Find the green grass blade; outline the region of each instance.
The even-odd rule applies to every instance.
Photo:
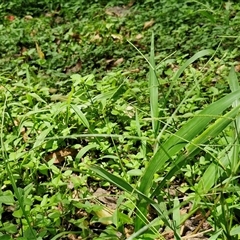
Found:
[[[52,129],[54,127],[48,127],[47,129],[43,130],[37,138],[33,146],[33,148],[36,148],[43,144],[43,143],[45,140],[47,136]]]
[[[233,93],[231,93],[219,100],[211,104],[190,120],[174,134],[164,143],[161,145],[150,161],[143,174],[139,188],[140,192],[147,196],[151,190],[153,182],[153,178],[155,173],[163,168],[167,160],[174,156],[195,138],[204,131],[208,124],[214,119],[216,115],[220,115],[227,108],[238,98],[240,94],[240,90]],[[145,200],[141,200],[138,204],[140,212],[147,214],[147,204]],[[136,229],[140,229],[144,224],[141,219],[136,218]]]
[[[147,224],[140,229],[136,232],[131,235],[131,236],[126,239],[126,240],[130,240],[139,239],[138,237],[140,237],[143,233],[147,231],[148,229],[153,228],[153,230],[155,230],[157,235],[157,239],[161,240],[165,240],[165,238],[158,233],[156,229],[154,227],[155,224],[156,226],[161,219],[159,218],[157,218],[155,219],[151,222]]]
[[[176,83],[176,81],[181,75],[188,66],[198,59],[205,56],[212,55],[214,52],[215,51],[210,49],[206,49],[198,52],[184,63],[178,71],[177,71],[172,80],[172,82],[166,95],[165,97],[167,100],[171,92],[173,87]]]
[[[234,67],[232,67],[229,74],[229,85],[232,92],[239,90],[239,85],[237,76],[235,72]],[[236,104],[235,106],[239,104],[239,100],[237,100],[233,103]]]
[[[212,139],[222,132],[234,119],[238,114],[239,112],[239,107],[236,107],[227,113],[223,116],[218,119],[211,125],[201,134],[192,141],[186,147],[186,154],[192,153],[200,144],[203,144]]]
[[[124,180],[123,179],[112,174],[101,168],[97,166],[92,165],[88,167],[90,168],[89,169],[96,173],[104,179],[112,183],[121,189],[130,193],[134,192],[134,188]]]
[[[233,152],[231,158],[230,156],[231,162],[231,169],[233,173],[236,173],[238,170],[240,164],[238,160],[239,150],[240,152],[239,146],[239,142],[240,124],[240,116],[238,116],[234,122],[233,125],[233,135],[232,139],[233,145]],[[238,79],[234,69],[234,67],[232,67],[229,74],[229,82],[230,88],[232,92],[236,91],[240,89]],[[238,98],[233,104],[232,106],[235,107],[239,106],[240,102],[240,101]]]
[[[218,119],[211,125],[200,135],[192,141],[186,146],[186,150],[184,154],[180,156],[179,156],[178,160],[176,160],[173,167],[172,168],[165,177],[158,185],[158,186],[154,191],[151,196],[155,196],[161,190],[168,180],[178,172],[181,167],[185,164],[184,161],[189,158],[191,159],[195,155],[201,150],[199,147],[200,145],[205,143],[219,135],[233,120],[236,115],[238,114],[240,108],[236,108],[226,114],[222,117]],[[203,176],[200,181],[201,187],[199,187],[199,192],[201,188],[206,190],[202,192],[207,192],[213,185],[215,181],[216,180],[212,177],[213,175],[216,177],[216,175],[214,175],[215,171],[216,167],[216,164],[212,164],[209,166],[209,170]],[[227,162],[225,162],[220,163],[219,161],[219,166],[226,166]]]
[[[180,229],[181,223],[180,208],[180,202],[177,196],[176,198],[175,196],[174,203],[173,216],[174,228],[177,233],[177,236],[174,237],[177,239],[181,239],[180,236]]]
[[[89,123],[83,112],[81,111],[79,107],[75,105],[71,105],[71,107],[75,112],[78,116],[80,120],[85,127],[89,129],[90,127]]]
[[[151,204],[153,208],[158,212],[159,218],[150,223],[145,222],[146,226],[140,229],[134,229],[137,231],[134,236],[138,236],[153,226],[153,224],[154,224],[161,219],[165,224],[167,226],[175,232],[175,228],[174,230],[166,217],[162,212],[157,203],[152,199],[143,194],[137,189],[134,188],[124,180],[121,178],[112,174],[101,168],[97,166],[93,165],[87,167],[102,178],[113,184],[123,190],[131,194],[136,194],[138,195],[137,199],[141,197],[141,198],[145,200],[146,204],[147,205]],[[144,216],[137,206],[136,209],[136,214],[140,214],[140,216]],[[164,238],[159,234],[160,239],[166,240]],[[171,212],[167,213],[170,214]]]
[[[75,161],[76,165],[79,163],[82,158],[90,149],[97,148],[99,145],[92,143],[94,144],[89,144],[81,149],[78,153],[75,158]]]
[[[158,131],[159,122],[157,118],[158,118],[159,113],[158,112],[158,82],[155,70],[154,47],[154,33],[152,33],[151,44],[150,57],[149,61],[151,65],[149,67],[149,81],[150,99],[151,116],[152,120],[152,129],[155,137],[157,137]]]
[[[176,154],[191,141],[197,136],[206,128],[210,121],[214,119],[213,115],[220,115],[227,108],[238,98],[240,94],[240,89],[237,92],[231,93],[210,105],[203,110],[197,115],[190,120],[178,131],[173,135],[164,143],[162,145],[150,161],[143,175],[139,189],[143,194],[148,195],[151,188],[154,174],[158,171],[163,168],[166,161],[172,156]]]

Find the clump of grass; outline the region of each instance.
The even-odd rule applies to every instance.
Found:
[[[238,101],[240,92],[239,93],[238,80],[232,67],[229,78],[232,92],[215,102],[206,107],[185,123],[180,129],[175,132],[170,132],[169,137],[166,141],[162,142],[160,137],[166,132],[168,132],[168,127],[178,110],[178,108],[163,126],[161,131],[159,131],[159,113],[158,91],[159,85],[156,75],[154,57],[154,45],[152,36],[152,42],[149,62],[149,87],[152,128],[156,142],[153,148],[153,154],[147,165],[145,170],[139,178],[137,187],[132,187],[122,179],[112,175],[101,168],[92,166],[89,168],[102,177],[124,190],[132,194],[136,197],[136,206],[135,233],[129,239],[140,236],[150,229],[158,235],[154,236],[164,238],[157,233],[158,226],[157,222],[161,220],[173,231],[176,238],[180,240],[180,227],[184,222],[188,218],[195,212],[203,207],[209,207],[204,196],[212,192],[212,190],[220,184],[227,192],[228,185],[237,175],[239,164],[236,159],[238,154],[238,129],[237,125],[239,109]],[[182,168],[186,166],[191,159],[197,159],[200,151],[204,151],[213,157],[212,162],[204,171],[194,188],[193,194],[186,201],[182,202],[176,197],[171,209],[167,209],[165,204],[165,210],[161,208],[163,199],[162,196],[168,182],[174,177],[178,175]],[[225,129],[234,123],[233,132],[234,132],[233,143],[224,148],[217,154],[210,153],[208,147],[219,135],[224,133]],[[194,61],[206,55],[214,53],[209,50],[205,50],[196,54],[183,65],[178,71],[173,78],[172,84],[175,84],[177,80],[185,69]],[[180,216],[180,208],[189,202],[194,203],[190,213],[185,216]],[[149,206],[155,207],[158,217],[151,222],[147,219]],[[214,209],[220,207],[224,210],[228,205],[223,201],[219,204],[217,203],[222,193],[214,193],[219,195],[214,202]],[[231,233],[233,218],[231,224],[223,223],[228,225],[228,230],[221,232],[226,238],[233,236],[232,231]],[[154,180],[154,175],[160,172],[165,173],[159,182]],[[210,208],[208,212],[202,217],[205,221],[214,210]],[[225,176],[224,169],[229,169],[229,175]],[[187,94],[179,106],[185,102],[188,98]],[[219,225],[214,230],[220,235],[218,231]],[[167,162],[168,170],[164,170]],[[173,219],[168,218],[172,214]],[[202,206],[201,201],[206,203]],[[165,98],[167,105],[168,98]],[[232,109],[228,109],[232,104]],[[224,151],[225,156],[221,155]],[[194,90],[195,86],[193,86],[192,91]],[[235,236],[239,233],[236,231]]]

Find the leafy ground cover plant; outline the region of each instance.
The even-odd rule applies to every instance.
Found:
[[[44,1],[39,1],[37,7],[20,1],[2,2],[0,6],[2,15],[0,27],[3,33],[0,37],[1,61],[1,150],[0,179],[1,183],[0,200],[0,239],[178,239],[192,237],[215,239],[238,239],[239,235],[239,181],[238,140],[239,110],[238,61],[237,57],[238,41],[238,4],[216,1],[205,3],[190,0],[183,4],[172,0],[160,3],[156,1],[134,2],[97,1],[93,3],[57,2],[55,7]],[[24,10],[18,15],[20,6]]]

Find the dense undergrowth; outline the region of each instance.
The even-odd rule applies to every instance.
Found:
[[[169,1],[58,1],[15,1],[0,2],[0,107],[2,115],[1,126],[0,184],[0,240],[16,239],[188,239],[191,235],[197,239],[239,239],[240,233],[239,216],[239,101],[240,91],[238,83],[239,61],[239,41],[240,4],[235,1]]]

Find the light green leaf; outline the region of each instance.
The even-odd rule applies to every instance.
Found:
[[[89,130],[90,126],[89,123],[87,119],[84,114],[78,106],[74,105],[70,105],[72,109],[73,109],[80,119],[80,120],[84,126],[88,128]]]
[[[37,138],[33,146],[33,148],[37,148],[38,147],[44,143],[46,137],[52,129],[54,127],[48,127],[48,128],[41,132],[39,136]]]
[[[80,150],[75,158],[76,162],[79,162],[80,160],[90,149],[96,148],[100,145],[94,144],[90,144],[84,147]]]
[[[238,227],[233,227],[235,228],[231,229],[230,234],[232,236],[240,234],[240,226],[236,226]]]

